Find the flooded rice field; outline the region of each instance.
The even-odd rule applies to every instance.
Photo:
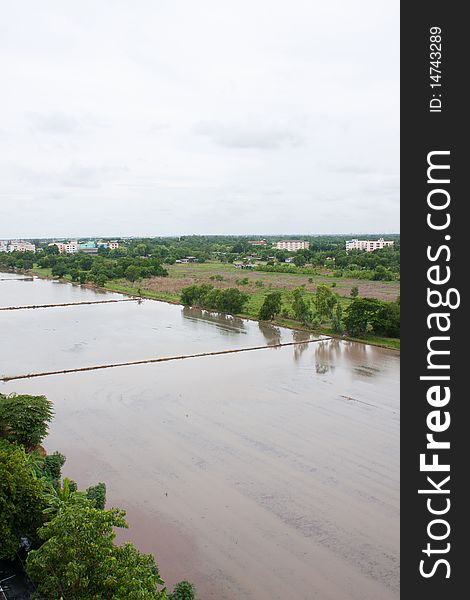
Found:
[[[59,450],[68,457],[63,473],[83,487],[105,480],[109,505],[126,509],[131,529],[119,533],[118,541],[131,540],[143,551],[154,553],[168,586],[185,577],[196,584],[201,600],[270,600],[292,598],[303,600],[385,600],[398,598],[399,546],[399,353],[370,346],[328,339],[281,348],[0,383],[0,392],[44,394],[54,401],[55,417],[45,445],[48,451]],[[158,357],[309,340],[308,334],[148,300],[142,303],[132,302],[0,312],[0,376]],[[0,306],[73,302],[117,298],[118,294],[102,294],[77,286],[36,279],[32,281],[0,281]]]

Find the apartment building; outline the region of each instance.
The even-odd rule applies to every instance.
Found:
[[[378,240],[361,240],[355,239],[346,241],[346,251],[353,250],[363,250],[369,252],[387,247],[394,247],[394,241],[385,241],[383,237]]]
[[[74,240],[66,243],[57,242],[59,243],[52,243],[48,245],[50,246],[57,246],[60,254],[74,254],[78,252],[79,250],[79,246],[78,241]]]
[[[275,246],[276,249],[283,250],[291,251],[295,252],[296,251],[305,249],[309,249],[309,242],[301,240],[282,240],[277,242]]]
[[[35,252],[36,250],[35,244],[28,242],[20,240],[12,240],[6,241],[7,240],[0,242],[0,252]]]

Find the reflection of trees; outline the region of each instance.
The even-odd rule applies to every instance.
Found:
[[[302,355],[309,345],[307,342],[311,339],[311,335],[307,332],[298,330],[293,330],[293,340],[296,344],[294,347],[294,360],[299,361]]]
[[[259,322],[258,325],[259,329],[263,335],[266,341],[267,345],[275,345],[281,343],[281,332],[279,328],[269,323],[265,322]]]
[[[194,307],[189,307],[185,306],[182,309],[183,318],[188,319],[194,322],[203,322],[212,324],[216,326],[220,329],[229,332],[240,332],[246,329],[244,321],[238,317],[233,316],[201,309]]]
[[[339,340],[333,338],[327,340],[321,341],[315,344],[315,357],[316,361],[315,366],[317,374],[324,374],[334,367],[338,360],[338,357],[341,352],[341,344]]]
[[[367,345],[362,343],[356,342],[352,342],[344,341],[343,344],[343,355],[345,359],[353,364],[359,361],[363,361],[367,354]]]

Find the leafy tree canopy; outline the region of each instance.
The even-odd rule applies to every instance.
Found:
[[[39,530],[38,534],[43,543],[38,549],[30,552],[26,564],[26,571],[35,584],[39,593],[50,600],[58,600],[62,598],[73,598],[77,600],[100,600],[104,598],[112,598],[116,600],[162,600],[167,598],[165,591],[158,591],[157,586],[163,584],[154,558],[150,555],[141,554],[131,543],[116,547],[113,542],[115,535],[113,527],[126,527],[125,512],[117,509],[99,510],[93,507],[89,501],[85,500],[81,503],[63,503],[56,516]]]
[[[44,520],[43,511],[46,506],[44,494],[44,485],[35,475],[24,449],[4,440],[0,440],[0,558],[13,558],[23,538],[27,538],[31,542],[36,541],[36,531],[42,524]]]
[[[12,442],[24,445],[28,449],[40,444],[47,434],[49,424],[53,417],[52,404],[45,396],[18,395],[14,394],[6,396],[0,394],[0,436]]]
[[[272,320],[275,316],[281,312],[282,308],[282,297],[280,292],[272,292],[267,294],[261,307],[259,313],[259,319],[266,321]]]

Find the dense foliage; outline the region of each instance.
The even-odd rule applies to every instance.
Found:
[[[48,431],[48,425],[51,420],[53,415],[51,402],[45,397],[41,396],[18,395],[14,394],[7,396],[0,394],[0,437],[16,443],[21,444],[28,449],[41,443]]]
[[[45,484],[36,477],[24,449],[16,446],[4,440],[0,440],[0,558],[13,558],[17,551],[23,539],[27,538],[31,543],[37,539],[36,533],[44,520],[43,510],[46,506],[45,493]]]
[[[193,600],[196,598],[196,594],[194,585],[187,581],[181,581],[176,585],[172,594],[170,595],[169,600]]]
[[[113,541],[115,537],[113,527],[127,527],[124,517],[125,513],[117,509],[101,510],[93,507],[89,501],[63,503],[55,517],[37,531],[43,545],[29,553],[26,564],[26,571],[34,582],[39,593],[52,600],[58,600],[62,597],[89,600],[99,600],[103,598],[126,599],[160,599],[166,597],[165,592],[157,592],[157,585],[162,583],[156,564],[152,556],[139,553],[131,544],[116,546]]]
[[[276,315],[280,313],[282,309],[282,297],[280,292],[269,292],[266,296],[262,305],[259,312],[259,319],[261,320],[268,321],[274,319]]]
[[[211,310],[215,310],[226,313],[235,314],[242,312],[244,306],[248,300],[248,296],[236,288],[218,289],[209,284],[203,284],[199,285],[192,285],[182,289],[181,296],[181,302],[186,306],[194,306]]]
[[[400,308],[398,302],[391,303],[373,299],[359,298],[355,298],[351,303],[346,310],[346,315],[344,321],[347,333],[351,336],[356,337],[364,337],[368,332],[389,337],[400,337]]]
[[[31,269],[34,262],[38,267],[51,269],[52,276],[61,278],[68,275],[73,281],[83,283],[90,282],[103,287],[107,280],[126,279],[132,282],[142,278],[153,277],[164,277],[169,274],[163,267],[160,260],[155,257],[96,255],[92,255],[84,253],[68,254],[59,255],[46,247],[42,253],[36,254],[16,252],[0,254],[0,267],[23,269]]]

